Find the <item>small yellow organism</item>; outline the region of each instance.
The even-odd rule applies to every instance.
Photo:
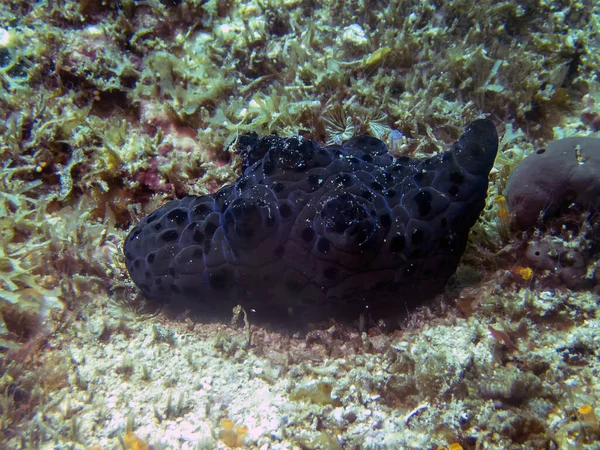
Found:
[[[246,438],[248,431],[248,427],[244,425],[238,425],[235,429],[237,437],[236,440],[237,446],[242,446],[245,444]]]
[[[448,446],[450,447],[443,447],[439,446],[438,445],[437,450],[463,450],[463,447],[458,443],[453,443]]]
[[[577,411],[582,420],[589,425],[594,429],[598,427],[598,422],[593,406],[586,404],[581,407],[577,409]]]
[[[377,50],[367,57],[363,62],[363,68],[376,67],[383,63],[384,60],[392,51],[390,47],[384,47]]]
[[[126,450],[149,450],[148,444],[138,438],[133,432],[130,431],[125,434],[123,441]]]
[[[495,200],[497,207],[498,212],[498,216],[501,222],[503,222],[507,227],[509,222],[510,216],[508,210],[507,202],[505,197],[501,195],[499,195]]]
[[[526,281],[531,279],[533,274],[533,270],[529,267],[515,266],[513,270],[520,278]]]
[[[498,218],[497,223],[497,230],[502,240],[507,242],[510,238],[510,215],[508,210],[508,206],[505,196],[499,195],[495,200],[497,215]]]
[[[243,447],[245,444],[246,437],[248,432],[248,427],[244,425],[237,425],[236,427],[234,423],[231,419],[225,418],[220,421],[221,428],[219,432],[219,437],[228,447],[232,448]]]

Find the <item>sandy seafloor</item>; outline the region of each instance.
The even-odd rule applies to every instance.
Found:
[[[137,0],[36,1],[4,0],[0,6],[0,294],[2,360],[0,366],[0,447],[8,449],[219,449],[239,447],[269,449],[600,449],[600,323],[598,313],[597,219],[579,214],[577,232],[557,232],[543,223],[528,235],[510,228],[503,195],[509,173],[523,157],[557,139],[575,135],[599,137],[600,8],[595,1],[422,2],[255,1]],[[227,319],[207,324],[190,310],[175,317],[149,309],[128,278],[121,252],[122,242],[134,222],[170,198],[212,192],[239,174],[239,159],[223,150],[242,132],[304,134],[323,143],[342,142],[362,132],[384,139],[398,155],[430,155],[448,147],[467,123],[482,116],[494,120],[501,138],[500,153],[491,177],[487,210],[475,228],[457,276],[442,296],[385,324],[367,319],[346,324],[335,320],[312,331],[283,330]],[[562,263],[541,269],[523,254],[532,239],[583,257],[582,283],[573,282]]]

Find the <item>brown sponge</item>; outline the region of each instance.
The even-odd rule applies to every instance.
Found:
[[[565,211],[574,204],[582,210],[600,210],[600,138],[572,137],[556,141],[524,159],[511,174],[508,181],[506,195],[514,226],[518,229],[525,230],[548,218],[554,217]]]

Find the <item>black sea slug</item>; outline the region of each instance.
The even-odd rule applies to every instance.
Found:
[[[341,145],[322,147],[315,142],[297,137],[290,138],[245,136],[238,145],[246,159],[243,174],[234,184],[223,187],[213,195],[192,196],[170,201],[137,224],[127,237],[124,246],[126,265],[132,279],[147,296],[162,300],[187,300],[211,310],[226,311],[239,304],[258,313],[296,313],[339,316],[367,311],[405,310],[407,304],[414,304],[441,292],[455,270],[466,245],[468,234],[484,207],[489,175],[497,152],[498,140],[495,126],[488,120],[477,120],[469,125],[458,141],[448,151],[426,159],[394,158],[381,140],[365,136],[356,137]]]

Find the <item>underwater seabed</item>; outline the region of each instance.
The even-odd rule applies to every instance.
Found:
[[[235,324],[198,324],[183,316],[175,320],[128,311],[104,298],[97,298],[88,312],[63,332],[47,335],[44,347],[32,360],[14,361],[4,376],[13,378],[16,389],[8,393],[14,406],[33,408],[30,420],[19,425],[20,433],[7,441],[7,448],[129,448],[133,449],[292,448],[460,448],[510,448],[517,441],[529,448],[595,448],[598,437],[598,424],[592,405],[599,390],[595,373],[600,363],[593,352],[598,340],[597,296],[591,293],[533,289],[521,280],[521,288],[505,289],[498,282],[516,276],[501,270],[488,281],[461,290],[455,305],[436,300],[431,308],[421,308],[409,315],[402,330],[391,332],[366,323],[366,331],[332,322],[330,327],[291,336],[248,324],[242,315]],[[24,414],[28,411],[8,410],[8,414]]]
[[[518,449],[600,449],[600,364],[598,171],[588,169],[598,163],[600,119],[600,7],[596,1],[350,1],[258,0],[40,1],[3,0],[0,9],[0,449],[180,450],[245,448],[266,450],[371,449],[483,450]],[[301,135],[324,145],[340,145],[361,134],[382,140],[395,157],[427,158],[447,150],[470,122],[487,117],[499,131],[499,152],[490,175],[486,207],[471,232],[461,263],[442,294],[385,320],[362,316],[297,327],[262,324],[251,311],[238,308],[215,321],[197,315],[192,308],[160,309],[143,297],[128,275],[122,244],[136,223],[168,201],[188,195],[209,195],[239,178],[244,162],[233,149],[245,133]]]

